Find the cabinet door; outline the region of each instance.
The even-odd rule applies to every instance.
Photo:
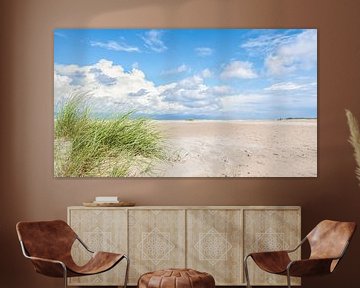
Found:
[[[221,209],[211,210],[187,210],[187,266],[194,269],[207,272],[213,275],[217,285],[238,285],[243,282],[242,277],[242,262],[243,257],[242,250],[242,210],[219,210]]]
[[[127,253],[127,217],[125,209],[70,209],[68,217],[69,224],[89,248],[94,251],[102,251],[120,253]],[[109,285],[122,285],[124,280],[126,261],[122,261],[116,266],[107,272],[91,276],[69,278],[69,285],[94,285],[98,286]],[[71,252],[76,263],[83,264],[89,260],[90,256],[88,252],[76,241]]]
[[[291,249],[296,247],[301,242],[300,219],[300,209],[287,210],[275,209],[261,209],[257,210],[244,210],[244,229],[245,233],[244,238],[244,243],[245,255],[252,252],[273,251]],[[249,258],[249,271],[250,281],[252,285],[286,285],[286,277],[267,273],[258,268],[258,266]],[[292,253],[292,258],[300,259],[301,255],[300,248],[296,253]],[[292,278],[292,284],[297,285],[301,284],[299,278]]]
[[[129,210],[129,254],[131,261],[130,277],[129,279],[131,284],[136,284],[139,276],[145,272],[168,268],[185,268],[185,210],[167,210],[161,209],[157,210],[139,209]]]

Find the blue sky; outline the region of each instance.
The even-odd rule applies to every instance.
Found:
[[[88,96],[95,114],[105,116],[134,109],[139,114],[146,115],[155,119],[185,119],[189,118],[210,119],[272,119],[290,117],[317,117],[317,31],[313,29],[152,29],[55,29],[54,34],[54,88],[55,106],[74,92],[81,91],[89,92]]]

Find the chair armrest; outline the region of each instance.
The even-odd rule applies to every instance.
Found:
[[[65,264],[62,261],[37,257],[31,256],[28,254],[22,241],[20,241],[22,252],[25,258],[30,259],[33,265],[34,265],[35,271],[41,274],[42,274],[53,277],[66,277],[67,273],[67,269]]]
[[[285,258],[289,257],[288,254],[289,252],[286,250],[281,250],[277,251],[273,251],[255,252],[250,253],[244,258],[247,259],[248,257],[252,257],[255,261],[255,259],[266,257],[264,258],[270,258],[277,257],[275,258],[281,257],[285,257]]]
[[[43,258],[39,257],[27,256],[25,257],[33,261],[47,262],[55,264],[59,264],[64,267],[66,267],[64,263],[62,261],[51,259]]]
[[[251,254],[266,254],[270,256],[270,255],[275,254],[282,254],[286,253],[286,254],[294,252],[298,249],[306,242],[307,238],[306,237],[301,240],[301,241],[295,248],[286,250],[273,251],[257,252],[249,253],[244,259],[248,258],[249,257],[253,255]]]
[[[79,237],[80,236],[76,235],[76,238],[87,251],[91,253],[96,253],[90,249]]]
[[[287,270],[286,269],[287,265],[291,262],[291,259],[290,259],[287,251],[269,251],[265,252],[261,252],[251,253],[246,257],[244,261],[246,262],[247,258],[251,257],[254,261],[261,269],[270,273],[282,273]]]
[[[258,255],[263,254],[261,255],[266,255],[268,256],[273,255],[277,254],[275,255],[284,254],[288,254],[288,251],[286,250],[280,250],[276,251],[271,251],[257,252],[253,252],[248,254],[248,256]]]
[[[294,248],[289,250],[284,250],[289,253],[295,252],[298,248],[299,248],[307,241],[307,237],[303,238],[299,244]]]
[[[63,277],[67,275],[67,270],[66,266],[62,261],[50,259],[42,258],[38,257],[26,256],[26,258],[30,259],[34,266],[36,272],[37,272],[44,275],[54,277]]]
[[[289,263],[287,267],[287,270],[290,276],[297,276],[297,277],[317,275],[328,274],[332,272],[332,263],[335,262],[336,264],[339,258],[320,258],[318,259],[310,259],[296,260]]]

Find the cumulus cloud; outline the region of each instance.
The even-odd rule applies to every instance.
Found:
[[[246,49],[249,54],[254,56],[263,55],[265,70],[271,75],[281,75],[301,69],[310,69],[316,66],[317,58],[317,33],[316,29],[308,29],[303,31],[300,33],[291,33],[291,30],[287,31],[284,33],[274,32],[270,30],[267,34],[263,34],[257,37],[248,40],[239,47]]]
[[[212,95],[216,95],[219,96],[224,95],[228,95],[233,93],[233,89],[231,87],[225,85],[221,85],[217,86],[209,87],[206,92]]]
[[[83,66],[73,65],[55,65],[55,73],[54,77],[55,85],[55,99],[60,99],[68,96],[70,92],[76,91],[83,92],[91,92],[98,105],[94,109],[101,113],[106,107],[102,105],[105,103],[110,105],[116,103],[126,105],[126,109],[134,109],[138,108],[145,109],[151,107],[151,97],[129,97],[129,93],[139,93],[139,90],[144,89],[151,95],[157,92],[154,83],[146,79],[145,75],[141,70],[133,68],[131,71],[125,71],[121,65],[114,65],[112,61],[102,59],[94,65]],[[83,75],[81,82],[77,81],[74,82],[73,79],[78,79],[78,75]]]
[[[141,38],[143,39],[145,47],[155,52],[159,53],[164,51],[167,50],[167,46],[164,43],[162,39],[163,31],[159,30],[151,30],[147,32]]]
[[[199,76],[201,76],[203,78],[208,78],[212,77],[213,74],[210,69],[206,68],[207,69],[203,69],[199,74]]]
[[[218,109],[217,100],[214,96],[208,93],[208,87],[204,83],[204,79],[198,75],[194,75],[194,76],[186,78],[176,83],[172,83],[168,85],[165,85],[163,90],[161,94],[165,101],[171,103],[179,103],[182,107],[183,112],[192,113],[208,113],[211,111],[215,111]]]
[[[121,65],[117,65],[110,61],[104,59],[92,65],[83,66],[73,65],[55,65],[54,86],[55,100],[56,104],[64,98],[74,92],[90,92],[91,107],[94,112],[109,115],[116,113],[132,110],[151,116],[170,114],[175,115],[206,115],[213,117],[235,118],[239,115],[253,115],[262,117],[263,113],[270,113],[271,109],[282,109],[288,111],[289,107],[316,107],[316,83],[300,84],[289,82],[276,83],[262,90],[241,93],[230,86],[224,85],[209,85],[206,78],[211,76],[211,70],[205,69],[196,74],[186,77],[179,81],[158,85],[147,79],[145,74],[138,68],[133,68],[127,72]],[[313,87],[306,91],[298,86]],[[285,92],[290,90],[291,94]]]
[[[96,47],[104,48],[105,49],[114,51],[133,52],[140,52],[140,50],[139,48],[134,46],[130,46],[127,44],[114,41],[101,42],[95,41],[91,41],[90,44],[91,46]]]
[[[215,94],[226,88],[217,88],[211,89],[204,83],[204,79],[211,76],[210,70],[205,69],[199,73],[183,79],[179,81],[157,86],[146,78],[145,74],[139,68],[134,68],[130,71],[125,71],[121,65],[116,65],[111,61],[103,59],[92,65],[85,66],[71,65],[55,65],[54,88],[56,103],[74,92],[91,92],[92,109],[97,113],[114,113],[123,111],[134,110],[151,115],[171,113],[176,114],[186,114],[209,113],[218,109],[217,102]]]
[[[237,78],[250,79],[255,78],[258,76],[257,75],[253,68],[253,64],[251,62],[245,61],[232,61],[232,62],[225,66],[223,70],[220,75],[220,77],[224,79],[229,78]]]
[[[317,30],[307,30],[303,32],[292,37],[291,40],[278,46],[276,49],[265,58],[265,67],[269,74],[279,75],[295,71],[301,69],[307,70],[312,68],[316,66],[317,60]]]
[[[132,68],[135,69],[139,69],[139,63],[138,62],[134,62],[132,65]]]
[[[195,51],[197,55],[203,57],[207,56],[211,56],[213,53],[213,49],[208,47],[199,47],[195,48]]]
[[[141,89],[136,92],[131,92],[127,94],[131,97],[138,97],[146,95],[149,93],[146,89]]]
[[[94,74],[96,80],[100,83],[106,86],[108,86],[115,85],[117,80],[116,79],[115,77],[111,77],[103,73],[101,69],[97,68],[92,68],[88,71]],[[83,75],[85,75],[84,71],[83,73],[82,71]]]

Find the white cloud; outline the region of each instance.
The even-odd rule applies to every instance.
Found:
[[[253,92],[236,94],[225,96],[219,98],[219,112],[229,115],[245,115],[256,118],[265,116],[270,117],[281,117],[281,115],[288,115],[301,116],[304,109],[311,109],[316,106],[316,95],[305,93],[307,94],[291,94],[290,96],[285,94],[276,94],[259,91],[255,91]],[[300,110],[299,114],[290,114]]]
[[[115,110],[117,103],[121,107],[125,107],[129,110],[133,109],[151,107],[151,100],[146,97],[129,97],[129,93],[138,94],[141,89],[147,90],[149,96],[157,92],[154,83],[146,79],[144,74],[141,70],[134,68],[127,73],[120,65],[114,65],[112,61],[102,59],[94,65],[83,66],[73,65],[55,65],[54,85],[55,99],[59,99],[66,98],[70,92],[76,91],[83,92],[90,92],[98,105],[93,109],[100,111],[104,110],[103,103],[112,104]],[[81,76],[81,81],[78,80],[80,74]]]
[[[92,65],[85,66],[71,65],[55,65],[54,74],[54,91],[56,104],[74,92],[90,92],[91,107],[94,112],[110,114],[133,110],[150,115],[174,114],[179,115],[208,115],[212,116],[221,115],[229,116],[234,115],[253,115],[257,116],[263,113],[269,113],[274,109],[282,109],[287,112],[289,107],[316,107],[316,83],[300,84],[289,82],[277,83],[268,87],[268,90],[260,90],[241,93],[235,91],[229,86],[223,85],[211,86],[206,83],[206,77],[212,76],[210,70],[206,69],[194,75],[185,78],[179,81],[162,85],[158,85],[147,79],[145,73],[138,68],[133,68],[129,71],[125,71],[121,65],[117,65],[110,61],[104,59]],[[306,87],[313,87],[306,91],[302,88],[292,90],[296,85]],[[292,93],[282,93],[286,88]]]
[[[214,95],[227,95],[232,94],[232,88],[228,86],[224,85],[219,85],[221,86],[215,86],[208,88],[207,93]]]
[[[151,30],[147,32],[146,32],[144,36],[141,37],[145,43],[144,45],[151,50],[158,53],[165,51],[167,48],[161,38],[162,38],[163,31],[157,30]]]
[[[245,61],[232,61],[232,62],[225,66],[223,70],[220,75],[221,78],[237,78],[250,79],[255,78],[258,76],[257,75],[253,68],[253,64],[251,62]]]
[[[281,83],[277,83],[265,88],[264,90],[269,91],[281,91],[292,90],[296,90],[300,89],[304,87],[305,86],[301,84],[297,84],[292,82],[279,82]]]
[[[208,93],[208,86],[204,84],[203,78],[198,75],[194,75],[194,76],[186,78],[178,82],[169,84],[162,87],[161,92],[161,97],[163,97],[163,100],[169,103],[178,103],[181,112],[191,114],[198,113],[202,114],[204,113],[208,113],[211,111],[215,111],[218,109],[217,100],[214,96]]]
[[[227,96],[220,98],[220,107],[221,105],[220,111],[223,112],[247,111],[249,111],[253,110],[255,106],[256,107],[260,108],[259,104],[263,105],[269,102],[270,96],[266,94],[258,94],[250,93],[248,94],[240,94]]]
[[[212,73],[210,69],[207,68],[203,70],[199,73],[199,77],[200,76],[203,78],[208,78],[212,77]]]
[[[95,41],[91,41],[90,44],[91,46],[96,47],[104,48],[105,49],[114,51],[133,52],[140,52],[139,48],[134,46],[130,46],[127,44],[114,41],[101,42]]]
[[[54,86],[55,90],[57,90],[65,86],[66,86],[70,85],[71,79],[70,77],[57,74],[58,73],[55,73],[54,78]]]
[[[264,88],[264,91],[269,91],[276,92],[278,91],[282,92],[289,91],[295,91],[299,90],[303,91],[306,90],[314,90],[312,91],[316,92],[317,83],[316,82],[306,83],[283,82],[279,82],[279,83],[272,84],[271,86]]]
[[[54,77],[54,90],[55,94],[54,101],[55,110],[59,106],[61,101],[64,97],[64,95],[69,96],[73,93],[76,92],[76,88],[72,87],[71,83],[73,81],[72,80],[69,76],[61,75],[55,72]]]
[[[291,40],[278,46],[276,50],[268,55],[265,60],[265,66],[269,74],[278,75],[295,71],[299,69],[310,69],[316,66],[317,60],[317,34],[316,30],[307,30],[291,38]]]
[[[211,56],[213,53],[213,49],[208,47],[197,47],[196,49],[195,47],[195,52],[196,52],[198,56],[204,57],[207,56]]]
[[[166,75],[177,74],[190,71],[190,67],[186,66],[188,65],[183,64],[173,69],[166,70],[161,73],[161,74]]]
[[[178,84],[181,88],[189,90],[190,89],[195,89],[200,86],[199,85],[203,84],[203,78],[198,75],[194,75],[194,76],[189,77],[182,80],[178,82]]]
[[[134,68],[130,71],[125,71],[121,65],[116,65],[111,61],[103,59],[92,65],[85,66],[71,65],[55,65],[54,74],[54,90],[56,103],[67,97],[74,92],[91,92],[92,109],[98,113],[113,113],[131,110],[135,110],[142,113],[155,114],[194,114],[198,113],[203,114],[209,113],[218,109],[217,101],[215,95],[217,93],[204,84],[204,78],[210,76],[210,70],[206,69],[197,74],[169,84],[156,86],[152,81],[147,80],[145,75],[139,68]],[[219,91],[222,88],[215,88]]]
[[[247,49],[249,53],[254,55],[263,54],[269,54],[273,52],[277,47],[291,43],[293,40],[293,36],[289,35],[279,34],[281,33],[272,34],[274,33],[268,33],[270,34],[265,34],[261,35],[258,37],[250,39],[241,45],[239,47]]]
[[[138,62],[134,62],[132,65],[132,68],[135,69],[139,69],[139,63]]]

